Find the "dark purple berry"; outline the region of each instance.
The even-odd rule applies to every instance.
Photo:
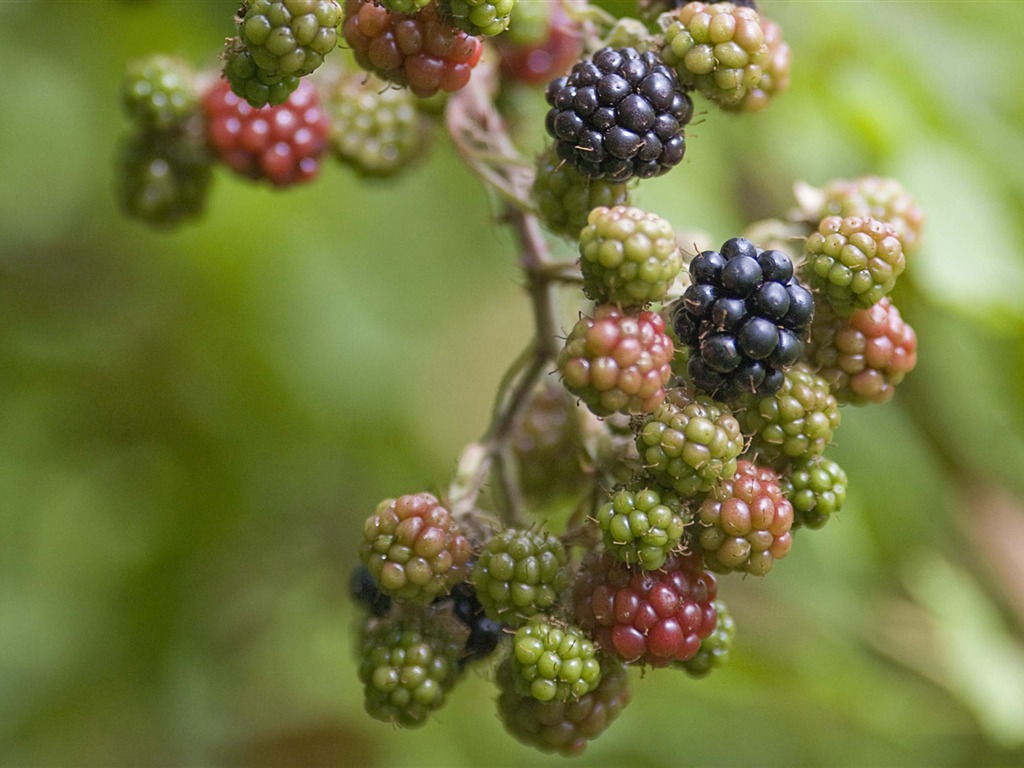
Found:
[[[763,274],[760,266],[755,258],[744,255],[729,260],[721,272],[720,281],[727,294],[734,297],[746,298],[762,284]]]
[[[721,373],[728,373],[732,371],[743,361],[737,346],[736,338],[730,334],[722,333],[708,335],[701,343],[700,350],[701,356],[709,368]]]
[[[762,317],[752,317],[743,324],[736,337],[743,354],[754,360],[764,360],[770,356],[778,344],[779,334],[777,326],[769,320]]]

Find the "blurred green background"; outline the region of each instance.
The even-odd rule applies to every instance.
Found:
[[[233,1],[41,2],[6,0],[0,4],[0,234],[0,765],[11,766],[510,766],[559,764],[504,735],[485,673],[469,674],[434,721],[419,731],[401,732],[365,716],[351,651],[354,613],[346,598],[359,523],[382,497],[441,486],[462,446],[483,432],[497,381],[532,330],[509,238],[499,230],[482,189],[441,139],[429,159],[396,182],[366,184],[331,164],[316,183],[281,194],[219,172],[204,220],[174,233],[154,233],[119,214],[113,193],[114,155],[128,124],[118,110],[118,84],[125,61],[160,49],[209,65],[232,26]],[[739,119],[710,111],[692,130],[684,168],[642,187],[635,199],[681,227],[707,230],[719,243],[753,220],[789,209],[792,183],[879,172],[902,179],[928,214],[925,241],[904,277],[896,300],[920,337],[920,363],[885,406],[847,411],[832,455],[850,474],[850,500],[838,523],[798,538],[791,555],[764,580],[725,578],[721,588],[740,625],[731,665],[700,682],[667,672],[634,677],[634,703],[578,763],[601,766],[1016,766],[1024,764],[1024,267],[1024,67],[1022,2],[765,2],[762,10],[781,23],[794,53],[793,88],[762,114]]]

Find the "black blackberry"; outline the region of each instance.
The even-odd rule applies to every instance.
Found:
[[[813,313],[813,296],[796,280],[791,259],[781,251],[760,249],[744,238],[732,238],[723,244],[721,251],[704,251],[692,259],[689,269],[692,282],[673,311],[673,326],[679,340],[690,348],[688,372],[697,388],[722,401],[732,401],[745,392],[762,395],[774,394],[782,386],[784,370],[799,360],[803,353],[803,338]]]
[[[451,595],[453,614],[470,630],[458,663],[460,668],[473,661],[487,658],[497,647],[504,634],[504,625],[487,617],[472,585],[464,581],[453,588]]]
[[[391,598],[380,591],[370,571],[365,566],[361,565],[355,568],[351,574],[349,586],[351,595],[355,601],[364,605],[373,616],[383,617],[391,610]]]
[[[679,87],[677,75],[653,52],[638,53],[634,48],[602,48],[591,59],[578,62],[567,76],[553,80],[548,86],[546,96],[551,107],[546,118],[546,130],[555,138],[557,154],[586,176],[622,182],[634,177],[649,178],[663,174],[682,160],[685,150],[684,127],[692,118],[693,102]]]

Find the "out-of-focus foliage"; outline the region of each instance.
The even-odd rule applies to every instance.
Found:
[[[496,226],[485,195],[442,140],[430,159],[394,184],[365,184],[336,166],[302,189],[279,193],[219,174],[205,220],[173,234],[155,234],[119,216],[112,192],[117,143],[127,127],[118,110],[118,84],[125,61],[160,49],[212,66],[236,6],[235,2],[0,2],[0,70],[5,73],[0,145],[0,766],[515,766],[558,763],[510,741],[493,715],[494,686],[471,673],[428,728],[402,733],[364,716],[352,656],[353,613],[345,594],[359,522],[386,496],[437,487],[449,476],[460,447],[483,431],[497,380],[532,332],[509,240]],[[1018,51],[1024,4],[1012,2],[762,2],[762,10],[781,23],[794,54],[793,88],[762,113],[742,118],[708,111],[694,121],[684,166],[638,190],[637,201],[682,227],[709,231],[719,243],[750,221],[789,209],[792,183],[877,172],[901,178],[929,216],[924,241],[895,297],[920,338],[920,362],[887,405],[847,411],[833,456],[850,475],[849,502],[837,523],[798,535],[791,555],[764,580],[728,578],[722,590],[739,625],[730,665],[699,682],[667,671],[635,678],[634,703],[584,757],[586,765],[929,766],[1020,765],[1024,760],[1024,388],[1024,132],[1024,59]]]

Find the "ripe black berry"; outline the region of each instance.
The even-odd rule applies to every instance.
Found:
[[[686,370],[697,388],[720,400],[729,401],[746,392],[763,395],[774,393],[783,385],[783,370],[800,359],[803,351],[802,338],[813,313],[813,298],[808,290],[795,281],[793,265],[786,253],[774,250],[762,251],[745,238],[732,238],[724,243],[720,252],[704,251],[693,258],[690,265],[691,283],[672,312],[673,327],[680,341],[691,348]]]
[[[546,96],[551,107],[546,122],[547,131],[555,138],[557,154],[586,176],[620,182],[636,177],[647,178],[660,175],[681,161],[685,150],[684,127],[692,117],[692,101],[679,87],[677,77],[653,52],[639,53],[634,48],[604,48],[595,53],[592,60],[578,62],[567,77],[558,78],[549,84]]]

